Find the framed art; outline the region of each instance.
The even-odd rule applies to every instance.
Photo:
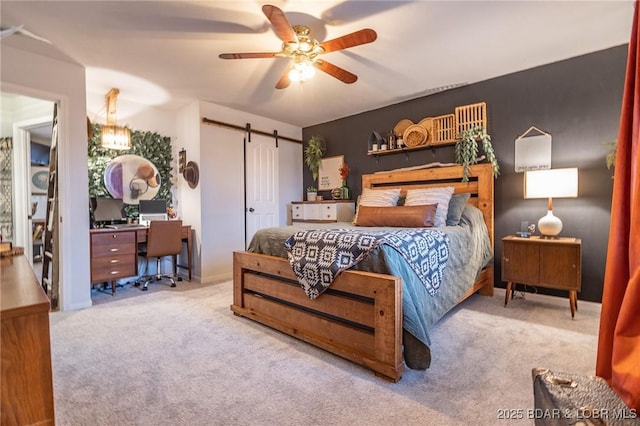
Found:
[[[344,164],[344,155],[323,158],[320,164],[318,174],[318,190],[323,191],[327,190],[329,191],[342,185],[342,181],[339,168]]]
[[[531,170],[536,170],[551,169],[552,135],[545,132],[532,125],[524,134],[519,136],[515,141],[515,172],[525,172]],[[528,136],[532,131],[538,132],[538,135]]]
[[[31,166],[31,179],[30,177],[31,184],[31,194],[46,194],[48,189],[48,182],[49,168],[42,166]]]

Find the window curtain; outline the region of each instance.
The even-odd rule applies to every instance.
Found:
[[[638,21],[640,1],[636,0],[629,47],[615,165],[610,229],[604,283],[596,368],[596,374],[605,379],[630,408],[640,410],[640,144],[638,140],[640,129],[640,69]]]

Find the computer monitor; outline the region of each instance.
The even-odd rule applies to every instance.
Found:
[[[125,216],[123,209],[124,209],[124,204],[121,199],[117,199],[102,197],[96,197],[92,199],[91,205],[93,208],[93,215],[96,223],[113,222],[121,221]]]
[[[145,200],[139,200],[139,210],[140,214],[167,214],[167,201],[162,199]]]
[[[149,225],[150,222],[156,220],[168,220],[167,208],[167,204],[166,200],[157,199],[155,200],[139,200],[139,223],[143,225]]]

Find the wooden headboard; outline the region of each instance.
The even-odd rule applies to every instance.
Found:
[[[362,188],[401,188],[401,194],[405,195],[408,189],[451,186],[455,188],[454,193],[471,193],[470,203],[482,211],[488,230],[492,248],[494,247],[494,179],[491,164],[485,163],[470,166],[469,182],[462,182],[462,166],[438,167],[414,170],[381,172],[362,176]]]

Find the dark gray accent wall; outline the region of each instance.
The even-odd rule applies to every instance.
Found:
[[[554,213],[563,220],[562,236],[574,236],[582,239],[582,290],[579,299],[601,302],[608,239],[612,188],[612,172],[606,168],[605,157],[608,149],[604,144],[617,138],[628,45],[613,48],[408,101],[303,129],[303,141],[314,135],[323,136],[327,142],[326,156],[343,155],[352,171],[348,183],[356,197],[361,191],[360,175],[433,162],[454,162],[454,146],[374,157],[367,155],[368,136],[375,130],[384,135],[401,119],[407,118],[416,123],[426,117],[453,113],[455,107],[483,101],[487,103],[488,128],[501,168],[501,174],[495,182],[495,233],[496,285],[502,287],[500,261],[502,252],[501,239],[518,231],[522,220],[536,223],[546,212],[546,200],[523,200],[523,174],[514,172],[514,140],[533,125],[552,135],[552,168],[579,167],[579,198],[554,200]],[[312,184],[311,172],[305,167],[303,189]],[[540,293],[566,296],[566,292],[537,288]],[[348,97],[348,85],[344,94]]]

